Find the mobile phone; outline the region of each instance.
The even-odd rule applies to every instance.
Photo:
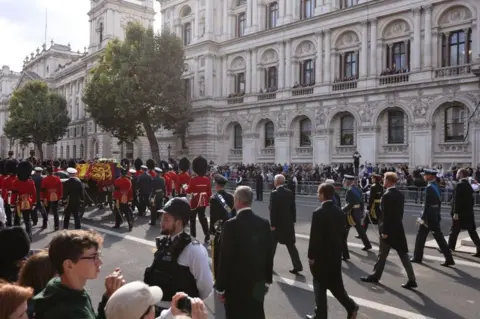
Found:
[[[191,315],[192,310],[191,299],[188,297],[183,297],[177,301],[177,305],[176,306],[179,310],[188,315]]]

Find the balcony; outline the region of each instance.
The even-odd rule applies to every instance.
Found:
[[[464,65],[456,66],[452,66],[439,68],[435,70],[435,77],[438,78],[449,77],[453,77],[463,75],[467,75],[471,73],[471,66],[470,64],[466,64]]]
[[[296,155],[299,156],[311,156],[313,153],[313,148],[308,146],[304,147],[299,147],[295,148]]]
[[[244,96],[231,96],[233,97],[228,97],[227,100],[228,105],[239,104],[243,103],[244,101]]]
[[[266,93],[260,93],[257,95],[257,99],[258,101],[271,100],[276,99],[276,92],[270,92]]]
[[[292,96],[297,96],[308,95],[313,94],[314,90],[314,88],[312,87],[299,87],[297,88],[293,88],[292,91]]]
[[[237,163],[241,163],[242,162],[243,150],[241,149],[230,149],[229,155],[228,158],[229,162]]]
[[[404,82],[408,82],[409,80],[409,72],[404,73],[381,75],[379,79],[379,85],[392,85]]]
[[[336,147],[336,153],[339,154],[347,154],[351,155],[352,154],[356,151],[357,147],[356,146],[352,146],[348,145],[349,146],[341,145]]]
[[[358,80],[356,79],[352,80],[337,80],[337,83],[334,83],[332,86],[332,90],[335,91],[342,91],[347,90],[356,89],[357,87]]]
[[[383,149],[384,153],[403,153],[408,151],[408,145],[404,144],[386,144],[388,145],[383,145]]]
[[[260,155],[263,156],[275,156],[275,148],[271,147],[267,148],[264,148],[260,150]]]

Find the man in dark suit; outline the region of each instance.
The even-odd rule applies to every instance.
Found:
[[[266,319],[264,309],[264,298],[272,281],[273,272],[272,241],[270,226],[268,221],[254,214],[251,208],[253,197],[253,190],[247,186],[239,186],[234,193],[234,204],[237,215],[224,224],[222,234],[219,265],[216,274],[216,281],[215,286],[220,299],[225,303],[226,314],[228,319]]]
[[[452,254],[445,239],[440,227],[441,217],[441,195],[439,187],[436,181],[437,175],[437,171],[434,169],[426,169],[424,172],[424,179],[428,184],[425,190],[425,201],[422,214],[420,218],[418,218],[419,227],[415,243],[415,247],[413,257],[411,261],[415,263],[421,263],[423,258],[424,248],[427,236],[431,230],[431,232],[445,258],[445,262],[440,265],[447,267],[455,264]]]
[[[66,170],[69,175],[69,179],[64,182],[63,189],[63,202],[65,203],[64,216],[64,229],[68,229],[69,225],[70,217],[73,214],[75,229],[81,229],[80,214],[81,208],[84,202],[85,198],[85,191],[83,183],[76,176],[77,170],[71,167]]]
[[[395,186],[398,180],[397,174],[393,172],[386,172],[384,178],[384,184],[386,191],[381,200],[377,216],[379,223],[379,230],[381,237],[378,258],[374,268],[374,272],[370,275],[360,279],[365,282],[376,283],[380,280],[383,273],[386,261],[391,248],[396,250],[404,267],[408,277],[408,282],[401,286],[407,289],[416,288],[417,284],[412,265],[409,259],[408,252],[408,247],[403,224],[404,204],[405,200],[403,194],[397,190]]]
[[[458,236],[461,230],[467,230],[470,237],[477,248],[477,252],[472,256],[476,257],[480,257],[480,239],[476,229],[474,213],[474,192],[472,187],[468,180],[469,172],[465,169],[460,169],[457,173],[457,178],[458,182],[455,187],[452,199],[451,212],[452,220],[451,231],[449,236],[448,245],[451,250],[455,251]]]
[[[346,309],[348,314],[347,319],[356,319],[359,307],[348,295],[344,287],[342,275],[342,251],[344,243],[346,228],[346,220],[345,215],[341,208],[334,204],[333,199],[335,192],[334,186],[330,184],[324,183],[319,186],[318,193],[319,200],[323,204],[313,212],[308,250],[308,256],[310,267],[313,277],[313,283],[316,306],[315,315],[306,315],[307,319],[324,318],[328,318],[327,295],[327,288],[342,305]]]
[[[346,222],[346,228],[343,247],[342,251],[343,257],[341,258],[345,261],[350,260],[350,256],[348,248],[348,230],[350,226],[348,224],[347,217],[345,214]],[[333,196],[332,199],[333,203],[340,208],[341,208],[341,201],[340,197],[336,191],[335,191]],[[332,179],[327,179],[326,178],[325,183],[330,184],[335,188],[335,181]]]
[[[296,274],[303,270],[298,251],[295,245],[296,239],[294,225],[296,221],[296,206],[293,192],[285,186],[285,177],[280,174],[275,176],[274,181],[274,185],[276,189],[272,191],[270,198],[270,202],[269,206],[273,245],[272,248],[273,249],[272,256],[274,258],[278,243],[286,245],[294,268],[289,273]]]

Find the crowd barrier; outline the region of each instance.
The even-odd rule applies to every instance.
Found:
[[[400,187],[396,187],[404,194],[406,202],[422,205],[425,198],[425,188],[420,188],[412,186],[406,187]],[[296,194],[299,195],[309,197],[316,197],[318,188],[320,184],[318,181],[302,181],[297,183]],[[440,188],[441,193],[442,205],[450,205],[452,198],[452,190],[444,188]],[[256,181],[249,179],[243,179],[242,184],[251,187],[252,189],[256,189]],[[264,192],[270,192],[273,188],[273,181],[265,181],[263,187]],[[336,183],[335,186],[340,196],[344,196],[345,191],[341,183]],[[227,187],[228,190],[233,191],[237,185],[235,180],[229,180]],[[474,204],[476,207],[480,207],[480,193],[476,192],[474,196]]]

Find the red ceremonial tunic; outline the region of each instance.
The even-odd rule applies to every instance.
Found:
[[[178,183],[178,178],[177,174],[173,171],[167,171],[169,172],[165,173],[165,176],[168,176],[168,185],[166,185],[167,191],[167,192],[170,196],[175,189],[176,191],[176,186]],[[166,181],[167,183],[167,178]]]
[[[114,183],[115,189],[113,196],[114,200],[118,201],[119,204],[127,204],[133,200],[133,196],[132,183],[129,177],[120,176],[122,177],[117,178]]]
[[[192,198],[190,203],[191,209],[195,209],[199,207],[209,207],[209,200],[212,194],[210,177],[204,176],[194,176],[190,181],[186,191],[188,194],[192,194]]]
[[[191,177],[187,172],[181,172],[181,173],[177,175],[176,192],[178,194],[185,194],[185,190],[183,189],[183,185],[188,185],[190,181]]]
[[[12,200],[12,192],[13,182],[18,178],[14,175],[9,175],[5,177],[4,178],[2,182],[2,197],[4,201],[7,205],[13,205],[14,203]]]
[[[41,187],[42,191],[41,193],[42,195],[42,199],[46,199],[49,202],[55,202],[61,200],[63,197],[63,185],[59,177],[54,175],[48,175],[42,179]]]
[[[156,173],[154,170],[148,170],[148,174],[153,178],[156,177],[157,174]]]
[[[35,184],[33,180],[29,179],[25,181],[21,181],[17,179],[12,183],[12,200],[11,198],[12,203],[16,205],[18,210],[22,211],[31,210],[34,204],[36,204],[37,200]]]

